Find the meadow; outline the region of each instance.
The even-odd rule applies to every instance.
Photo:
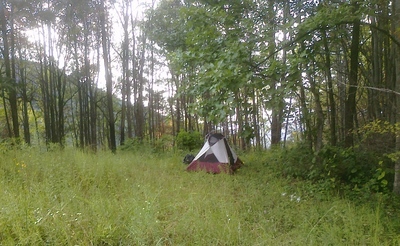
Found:
[[[359,203],[337,196],[322,195],[307,182],[280,177],[268,163],[268,154],[253,153],[241,155],[246,165],[234,175],[215,175],[198,172],[186,172],[182,152],[158,154],[147,151],[121,151],[114,155],[108,152],[91,154],[71,149],[48,151],[28,147],[17,150],[3,150],[0,154],[0,245],[253,245],[400,245],[399,222],[394,209],[386,206],[383,202]]]

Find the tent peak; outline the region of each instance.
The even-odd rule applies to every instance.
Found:
[[[211,146],[218,142],[220,140],[224,138],[225,138],[223,134],[219,133],[211,133],[213,134],[208,134],[207,136],[207,140]]]

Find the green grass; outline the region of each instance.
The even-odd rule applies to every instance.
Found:
[[[246,166],[233,175],[214,175],[184,171],[183,155],[153,155],[149,153],[137,153],[119,152],[116,156],[110,153],[86,154],[76,150],[69,150],[48,152],[28,148],[21,150],[12,150],[1,153],[0,174],[0,245],[400,245],[399,223],[381,203],[357,205],[348,200],[333,197],[317,198],[306,183],[279,178],[265,164],[266,156],[251,155],[243,156]]]

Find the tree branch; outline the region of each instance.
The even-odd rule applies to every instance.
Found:
[[[305,37],[318,30],[328,30],[341,25],[346,24],[351,24],[354,22],[350,21],[343,21],[337,23],[330,26],[318,26],[302,34],[301,34],[293,40],[289,42],[284,44],[260,62],[254,65],[251,65],[255,68],[259,68],[258,67],[263,64],[276,54],[282,50],[291,46],[294,44],[299,42],[305,38]],[[368,26],[379,31],[387,36],[391,39],[393,43],[400,47],[400,43],[390,32],[370,23],[361,22],[360,24],[364,26]]]

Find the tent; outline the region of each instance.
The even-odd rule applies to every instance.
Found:
[[[232,173],[243,165],[243,163],[229,145],[227,141],[224,136],[220,133],[213,133],[215,134],[208,135],[204,144],[202,148],[192,161],[187,167],[186,170],[191,171],[197,171],[202,170],[211,173],[218,173],[223,172],[228,173]]]

